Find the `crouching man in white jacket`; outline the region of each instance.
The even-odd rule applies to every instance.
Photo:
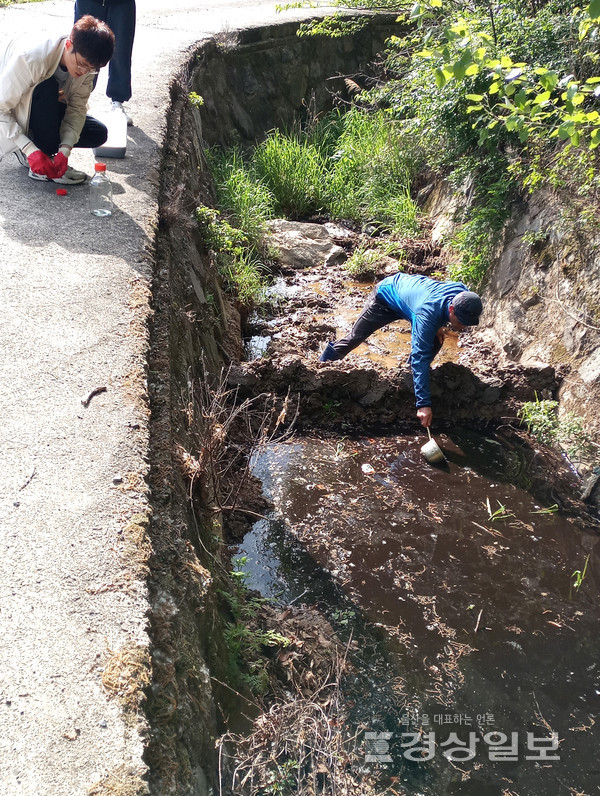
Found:
[[[86,115],[89,98],[97,71],[108,63],[114,51],[115,39],[111,29],[103,22],[88,15],[77,21],[69,36],[35,42],[30,37],[10,41],[0,56],[0,154],[4,155],[14,152],[23,164],[29,166],[29,176],[34,179],[65,184],[76,184],[85,182],[87,175],[68,166],[68,159],[73,147],[99,147],[107,140],[107,130],[104,124]]]

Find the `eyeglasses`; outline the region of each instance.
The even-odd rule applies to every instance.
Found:
[[[84,73],[89,74],[98,74],[96,67],[91,66],[86,62],[79,59],[77,52],[74,51],[73,54],[77,65],[80,70],[84,70]]]

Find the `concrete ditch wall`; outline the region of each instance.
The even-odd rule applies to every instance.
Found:
[[[243,31],[236,37],[212,41],[198,53],[197,64],[190,76],[191,89],[203,97],[201,137],[208,146],[252,145],[275,126],[288,129],[299,120],[305,120],[308,111],[319,113],[331,109],[333,93],[345,95],[344,77],[350,77],[363,87],[368,84],[369,67],[383,50],[387,38],[393,33],[398,34],[398,26],[394,24],[396,14],[373,17],[365,29],[353,35],[339,38],[297,36],[298,23],[288,23]]]
[[[332,87],[341,90],[346,75],[361,81],[360,73],[382,48],[395,16],[373,18],[365,31],[335,40],[296,37],[297,23],[253,29],[228,39],[210,41],[194,52],[172,89],[161,171],[161,196],[156,244],[156,271],[153,287],[152,349],[149,365],[149,387],[153,417],[151,428],[153,519],[151,525],[153,548],[150,585],[154,680],[148,695],[149,722],[152,729],[147,754],[153,793],[204,796],[218,791],[216,739],[223,728],[223,719],[239,710],[226,684],[226,659],[217,594],[224,570],[219,558],[221,518],[206,506],[191,507],[186,463],[200,456],[206,433],[201,416],[194,409],[194,392],[202,378],[202,361],[210,372],[217,373],[224,362],[241,355],[240,315],[222,294],[216,272],[194,222],[193,211],[198,204],[212,205],[212,190],[203,155],[204,145],[252,143],[275,125],[287,126],[306,113],[306,102],[316,114],[330,108]],[[194,107],[187,97],[192,90],[204,98],[204,107]]]

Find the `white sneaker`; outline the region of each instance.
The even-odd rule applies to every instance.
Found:
[[[52,180],[55,183],[69,185],[81,184],[87,181],[88,175],[84,172],[80,171],[68,166],[63,176]]]
[[[68,166],[62,177],[57,177],[53,180],[52,180],[44,174],[38,174],[34,171],[29,170],[29,175],[32,180],[40,180],[43,182],[57,182],[61,185],[79,185],[87,180],[88,176],[84,171],[79,171]]]
[[[123,113],[126,117],[128,126],[133,126],[133,121],[125,109],[122,102],[117,101],[113,100],[111,103],[111,109],[115,111],[119,111]]]
[[[21,150],[16,150],[14,153],[17,159],[22,166],[27,167],[29,166],[28,160],[24,154]]]
[[[42,181],[47,181],[50,179],[45,175],[33,172],[31,168],[29,168],[29,172],[28,176],[32,179]]]

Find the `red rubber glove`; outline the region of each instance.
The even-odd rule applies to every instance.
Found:
[[[28,162],[31,169],[34,173],[43,175],[53,180],[56,176],[55,167],[51,159],[44,153],[40,150],[37,150],[27,157]]]
[[[52,160],[54,167],[55,172],[54,177],[59,178],[63,176],[66,171],[68,164],[68,159],[62,152],[58,152]]]

